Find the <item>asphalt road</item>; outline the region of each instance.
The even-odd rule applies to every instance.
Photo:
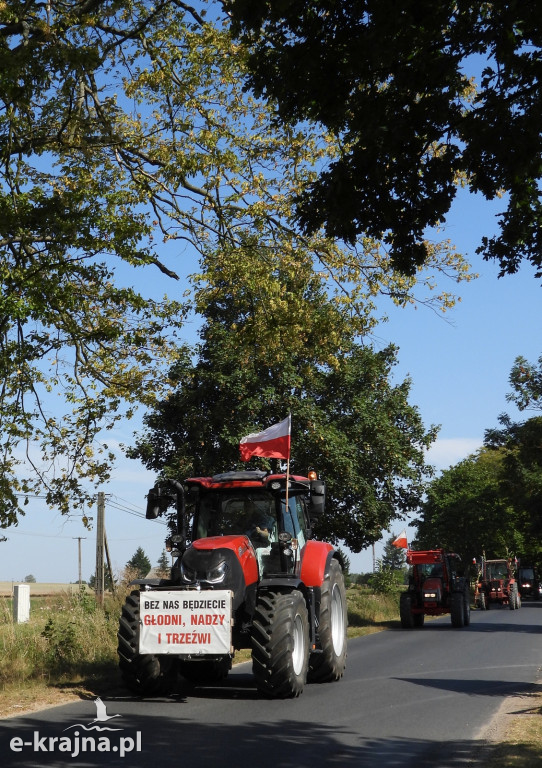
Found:
[[[106,699],[107,715],[119,715],[99,726],[118,730],[94,730],[97,710],[92,699],[1,722],[0,747],[3,768],[49,765],[56,766],[112,766],[197,768],[210,765],[222,768],[317,768],[323,766],[351,768],[450,768],[486,766],[482,756],[483,732],[507,696],[524,696],[527,707],[542,665],[542,603],[524,602],[519,612],[500,607],[486,612],[473,611],[469,628],[452,629],[448,615],[427,623],[423,630],[391,630],[350,641],[347,671],[340,683],[307,686],[302,696],[295,700],[271,701],[261,698],[254,686],[249,664],[237,666],[221,687],[187,689],[172,698],[140,700],[127,695]]]

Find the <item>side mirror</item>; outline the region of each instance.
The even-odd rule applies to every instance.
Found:
[[[310,484],[310,491],[309,514],[311,519],[316,519],[324,513],[325,505],[325,482],[322,480],[313,480]]]
[[[170,505],[172,501],[171,493],[166,492],[158,485],[149,490],[147,498],[146,519],[155,519],[165,512]]]

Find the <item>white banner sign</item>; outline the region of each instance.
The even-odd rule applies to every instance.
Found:
[[[167,590],[169,591],[140,591],[140,629],[139,654],[167,654],[216,655],[229,654],[231,650],[231,616],[232,594],[230,590],[188,591]]]

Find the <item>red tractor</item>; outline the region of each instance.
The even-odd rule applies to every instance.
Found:
[[[488,610],[492,604],[508,605],[511,610],[519,609],[521,605],[521,600],[517,582],[514,576],[514,571],[511,559],[499,559],[487,560],[483,557],[474,562],[478,565],[478,574],[475,592],[475,605],[482,610]]]
[[[400,595],[400,612],[401,626],[406,629],[423,626],[425,615],[438,616],[450,612],[452,627],[464,627],[470,624],[470,594],[468,580],[456,574],[456,566],[460,559],[456,553],[448,553],[441,549],[421,551],[407,550],[407,564],[412,566],[408,590]]]
[[[311,472],[309,477],[252,471],[233,471],[209,477],[193,477],[182,482],[166,480],[148,492],[147,518],[155,518],[174,504],[177,511],[174,535],[170,538],[175,559],[169,579],[140,579],[133,582],[139,588],[128,596],[122,612],[118,634],[119,665],[126,685],[138,694],[160,693],[172,686],[177,674],[196,684],[214,683],[228,675],[236,649],[251,649],[253,673],[257,687],[265,696],[276,698],[298,697],[306,682],[323,682],[341,679],[345,668],[347,647],[347,610],[341,555],[328,543],[312,539],[312,525],[325,508],[325,484]]]

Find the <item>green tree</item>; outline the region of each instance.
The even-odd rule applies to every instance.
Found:
[[[455,299],[445,292],[430,300],[418,287],[433,289],[439,272],[461,279],[469,277],[465,262],[447,242],[433,247],[424,274],[409,280],[391,271],[386,250],[367,240],[346,251],[325,237],[298,235],[291,226],[291,201],[313,177],[315,165],[329,160],[340,148],[319,129],[296,131],[274,125],[272,107],[243,91],[246,51],[219,22],[205,22],[205,1],[194,6],[167,0],[150,5],[142,0],[94,3],[5,0],[0,21],[0,373],[0,416],[3,438],[0,460],[0,522],[15,523],[21,495],[38,491],[64,513],[75,506],[93,503],[87,482],[106,482],[114,457],[99,433],[165,394],[168,370],[176,357],[184,354],[178,338],[189,308],[188,300],[154,299],[132,288],[131,269],[157,269],[174,280],[190,269],[181,256],[187,246],[201,256],[204,271],[224,253],[235,256],[237,272],[251,290],[258,279],[261,263],[271,256],[291,269],[314,270],[338,289],[335,298],[351,308],[353,323],[361,316],[367,326],[372,297],[384,292],[397,303],[427,299],[446,309]],[[29,449],[25,467],[18,464],[22,444]]]
[[[318,522],[318,534],[357,551],[378,540],[391,521],[417,508],[429,470],[424,461],[424,451],[436,437],[436,429],[425,430],[417,408],[408,402],[410,383],[390,384],[391,373],[397,357],[393,346],[377,352],[355,340],[355,327],[342,305],[328,300],[322,278],[293,260],[291,264],[270,260],[260,262],[259,279],[238,281],[229,269],[205,272],[208,281],[196,295],[206,316],[196,359],[186,355],[169,371],[175,387],[169,396],[155,405],[144,417],[146,428],[129,454],[153,470],[174,477],[212,474],[225,468],[241,467],[238,445],[242,436],[280,420],[291,411],[293,423],[291,471],[300,473],[314,467],[327,482],[327,506],[325,518]],[[269,459],[255,459],[252,464],[270,468]]]
[[[126,568],[135,571],[137,578],[143,578],[148,574],[151,569],[151,564],[142,547],[138,547],[131,559],[126,564]]]
[[[518,356],[515,361],[509,377],[509,381],[512,386],[514,391],[507,395],[507,400],[514,403],[520,411],[528,409],[534,409],[538,410],[542,409],[542,355],[538,359],[537,364],[529,363],[523,356]]]
[[[417,523],[417,536],[412,548],[442,548],[459,553],[465,566],[483,553],[488,557],[503,557],[524,552],[528,543],[524,514],[514,503],[504,488],[506,452],[501,449],[490,450],[486,446],[472,456],[449,468],[431,482],[427,490],[426,499],[420,508],[421,516]]]
[[[393,533],[387,540],[384,546],[383,552],[381,560],[383,568],[387,568],[393,571],[396,570],[401,570],[405,567],[406,559],[404,548],[399,548],[393,545],[393,541],[397,538],[397,534]]]
[[[26,576],[25,575],[24,582],[27,583],[36,583],[36,579],[34,575],[30,574]]]
[[[158,558],[157,567],[158,573],[160,577],[164,578],[168,576],[171,568],[171,559],[165,550],[163,550],[159,559]]]
[[[297,218],[306,231],[314,232],[323,226],[328,235],[352,242],[361,234],[388,241],[395,266],[411,275],[425,259],[424,231],[444,220],[456,193],[458,179],[489,200],[505,193],[498,237],[484,237],[478,252],[499,262],[502,273],[515,273],[523,257],[542,270],[541,199],[542,138],[538,124],[541,107],[542,49],[538,4],[533,0],[521,3],[493,3],[421,2],[378,0],[309,0],[303,3],[273,3],[266,0],[222,0],[233,19],[234,31],[253,46],[249,52],[250,86],[277,103],[279,122],[294,124],[307,120],[323,124],[341,143],[342,151],[298,197]]]
[[[104,574],[104,589],[110,591],[114,591],[115,583],[110,574],[109,569],[106,568]],[[96,576],[94,572],[90,577],[88,581],[88,586],[94,591],[96,587]]]
[[[520,553],[525,555],[539,559],[542,549],[540,542],[542,534],[542,520],[540,514],[542,503],[542,416],[532,418],[520,423],[516,423],[506,416],[500,416],[501,428],[486,431],[485,442],[490,448],[502,455],[502,472],[500,482],[500,493],[514,511],[515,524],[523,539]]]

